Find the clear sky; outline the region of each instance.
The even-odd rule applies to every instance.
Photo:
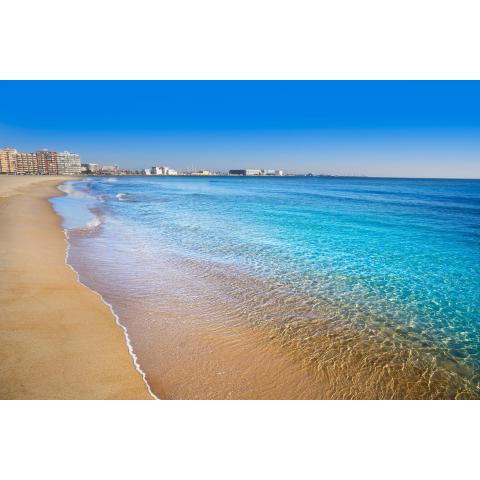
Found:
[[[195,167],[216,170],[235,168],[277,168],[292,172],[391,176],[480,178],[480,82],[449,82],[287,81],[167,81],[102,81],[82,82],[66,81],[12,82],[0,81],[0,147],[12,146],[24,152],[44,148],[75,151],[80,154],[83,162],[113,164],[138,169],[155,165],[166,165],[180,169]]]

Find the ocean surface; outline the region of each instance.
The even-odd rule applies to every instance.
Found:
[[[67,195],[50,200],[63,218],[69,242],[68,262],[78,271],[81,281],[104,297],[127,329],[135,353],[153,391],[160,398],[480,398],[480,181],[452,180],[304,177],[94,177],[61,186]]]

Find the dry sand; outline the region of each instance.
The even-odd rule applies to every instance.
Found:
[[[55,187],[65,180],[60,177],[30,177],[0,176],[0,399],[151,399],[141,375],[136,370],[126,344],[123,330],[117,324],[109,308],[102,302],[100,297],[78,282],[75,274],[65,263],[66,243],[60,220],[47,199],[62,194]]]

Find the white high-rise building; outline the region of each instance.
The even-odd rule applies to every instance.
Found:
[[[152,175],[163,175],[164,173],[164,167],[154,166],[150,169],[151,176]]]
[[[81,173],[81,168],[80,155],[66,151],[65,151],[57,153],[58,171],[59,174],[73,175],[77,175]]]
[[[177,171],[166,166],[152,166],[150,170],[150,174],[153,175],[178,175]]]

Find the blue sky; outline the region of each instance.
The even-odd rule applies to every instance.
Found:
[[[77,151],[85,162],[112,163],[135,169],[162,163],[177,168],[203,168],[224,170],[243,167],[280,168],[294,172],[396,176],[480,178],[480,82],[312,82],[267,81],[259,82],[187,82],[126,82],[113,81],[75,82],[69,81],[9,82],[1,81],[0,86],[0,146],[11,146],[28,151],[43,148]]]

